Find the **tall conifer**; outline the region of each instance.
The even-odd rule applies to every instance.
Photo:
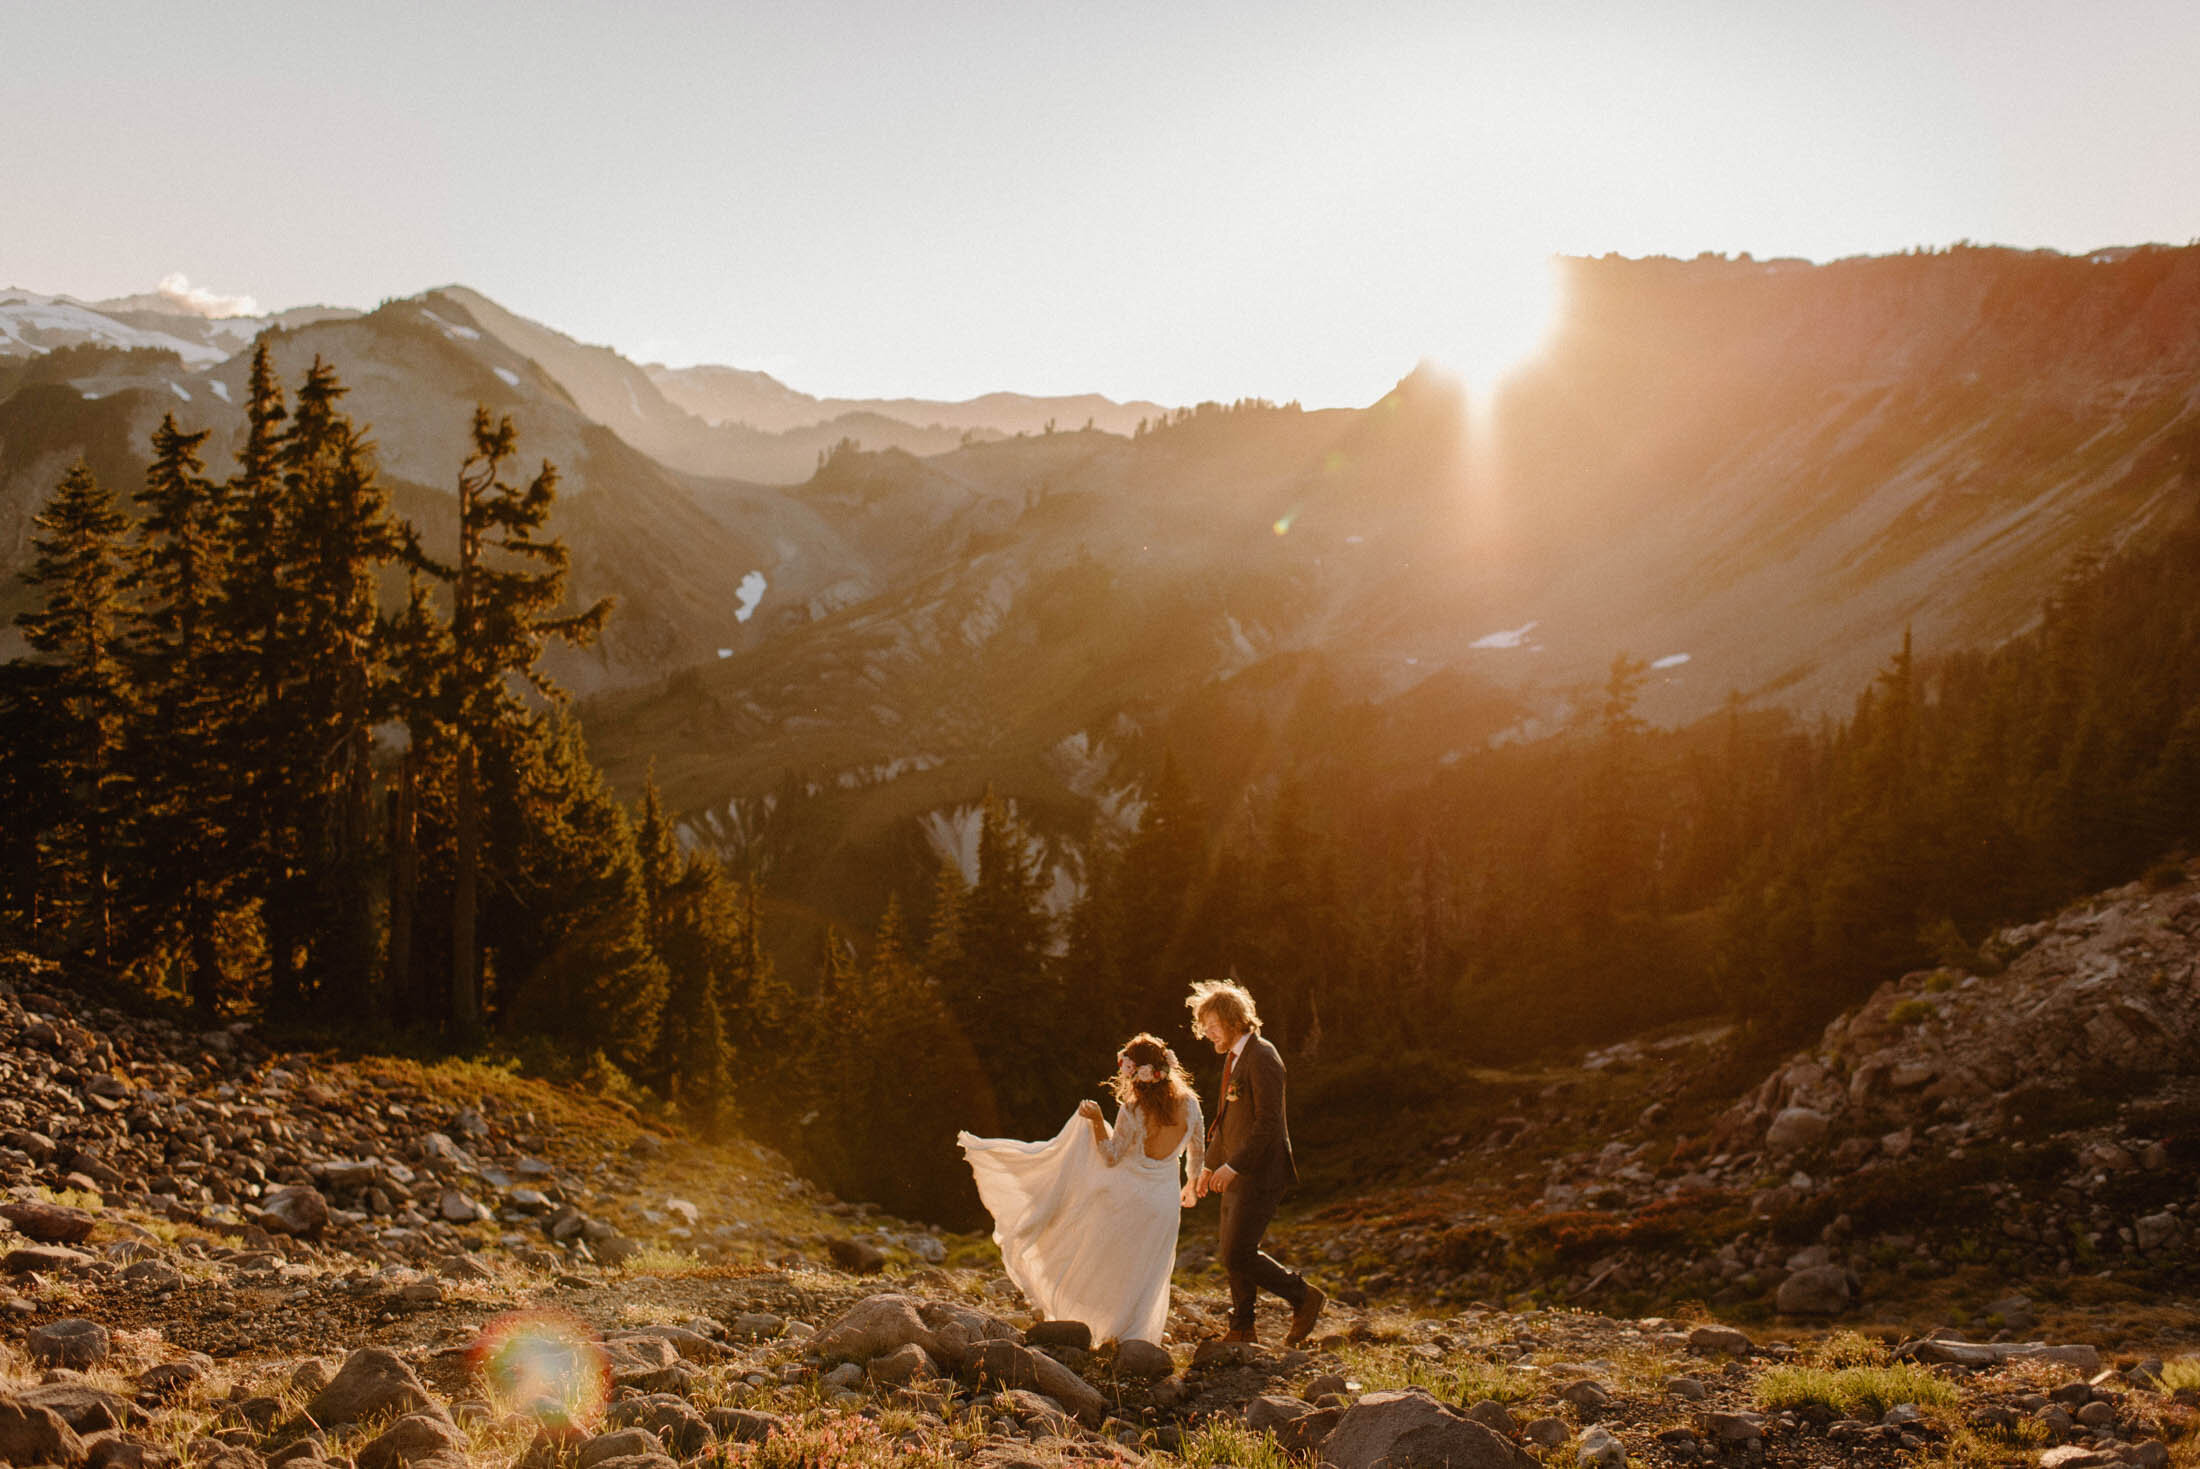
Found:
[[[66,822],[53,833],[52,856],[78,931],[68,946],[85,950],[94,963],[105,968],[114,956],[114,838],[122,806],[119,749],[128,694],[119,633],[127,558],[122,538],[126,523],[109,493],[79,459],[34,520],[33,563],[22,579],[43,593],[42,605],[16,617],[30,647],[59,669],[51,693],[58,749],[53,772],[69,791]]]

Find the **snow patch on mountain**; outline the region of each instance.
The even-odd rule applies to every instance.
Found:
[[[751,570],[743,578],[736,588],[738,603],[735,612],[736,622],[747,623],[754,614],[768,587],[767,580],[760,570]]]
[[[421,315],[444,332],[447,337],[453,340],[476,341],[481,340],[481,334],[477,329],[450,322],[425,306],[419,308]]]
[[[1508,649],[1526,646],[1529,634],[1539,625],[1537,620],[1531,620],[1516,628],[1489,633],[1471,643],[1469,647],[1477,649]]]
[[[188,341],[170,334],[133,327],[75,302],[19,291],[0,292],[0,355],[17,356],[39,355],[61,347],[94,344],[124,349],[150,348],[172,352],[192,367],[210,366],[230,355],[221,349]]]

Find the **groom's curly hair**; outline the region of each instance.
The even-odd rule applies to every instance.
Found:
[[[1118,1060],[1129,1060],[1133,1067],[1152,1066],[1160,1078],[1151,1082],[1136,1082],[1117,1073],[1106,1082],[1120,1106],[1138,1105],[1152,1128],[1172,1126],[1183,1120],[1184,1099],[1192,1093],[1192,1079],[1173,1051],[1162,1040],[1149,1033],[1141,1033],[1130,1040],[1118,1051]]]
[[[1186,1005],[1191,1010],[1195,1029],[1210,1012],[1216,1014],[1233,1030],[1258,1033],[1262,1026],[1252,995],[1243,985],[1232,979],[1217,979],[1196,982],[1186,1000]]]

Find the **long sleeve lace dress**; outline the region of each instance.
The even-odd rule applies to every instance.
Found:
[[[1142,1110],[1134,1105],[1120,1107],[1106,1141],[1096,1140],[1090,1123],[1075,1114],[1053,1139],[1042,1142],[978,1138],[964,1131],[957,1138],[973,1170],[981,1198],[995,1220],[994,1236],[1010,1278],[1048,1320],[1080,1320],[1090,1327],[1094,1341],[1137,1339],[1158,1343],[1165,1328],[1181,1212],[1180,1191],[1185,1178],[1196,1178],[1204,1160],[1204,1124],[1196,1096],[1188,1096],[1185,1137],[1168,1156],[1156,1159],[1146,1155],[1147,1126]]]

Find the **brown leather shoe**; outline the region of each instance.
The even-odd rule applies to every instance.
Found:
[[[1257,1344],[1258,1339],[1255,1330],[1251,1328],[1238,1328],[1233,1327],[1215,1339],[1226,1343],[1236,1343]]]
[[[1327,1294],[1318,1287],[1309,1284],[1306,1294],[1294,1309],[1290,1328],[1284,1339],[1284,1344],[1287,1348],[1297,1346],[1310,1332],[1317,1321],[1328,1299]]]

